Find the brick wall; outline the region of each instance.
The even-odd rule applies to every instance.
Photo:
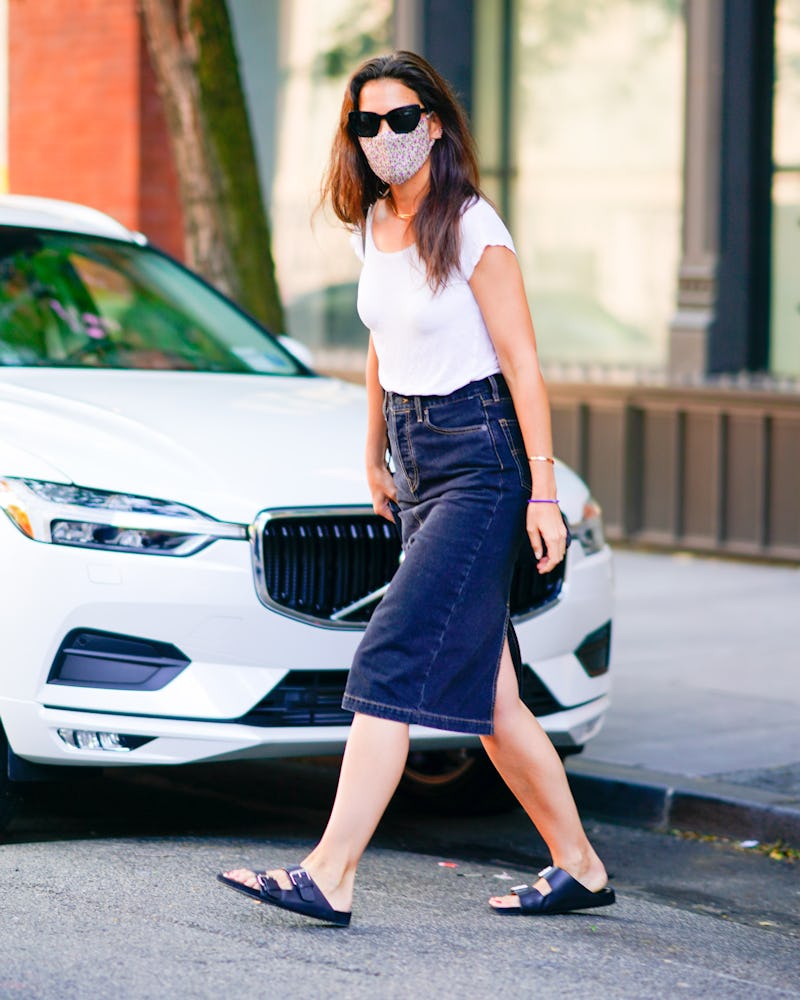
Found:
[[[155,244],[181,256],[183,235],[176,176],[164,117],[147,53],[136,0],[51,0],[33,3],[28,0],[9,0],[9,191],[83,202],[110,214],[129,227],[145,231]]]

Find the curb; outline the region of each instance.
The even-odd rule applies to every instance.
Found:
[[[566,761],[568,779],[579,810],[596,818],[624,824],[663,830],[672,828],[738,839],[754,839],[766,843],[779,841],[789,846],[800,847],[800,799],[741,785],[648,770],[571,757]]]

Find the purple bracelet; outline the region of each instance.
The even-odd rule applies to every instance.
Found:
[[[534,503],[546,503],[557,504],[560,502],[556,499],[538,499],[532,498],[527,501],[529,504]]]

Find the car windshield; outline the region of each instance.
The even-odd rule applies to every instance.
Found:
[[[266,331],[184,268],[154,249],[136,244],[69,233],[20,228],[1,228],[0,233],[0,366],[28,366],[167,370],[288,375],[308,374],[305,369]]]

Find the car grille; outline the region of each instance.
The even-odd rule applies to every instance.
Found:
[[[399,564],[401,549],[399,533],[395,525],[363,508],[262,512],[256,522],[252,537],[255,579],[259,596],[264,604],[292,617],[334,627],[363,628],[370,618]],[[542,610],[558,598],[564,578],[564,561],[549,574],[539,575],[532,551],[526,546],[519,557],[512,582],[510,604],[513,618],[524,618]]]
[[[257,705],[238,721],[244,724],[262,727],[319,726],[350,725],[354,714],[341,708],[341,703],[347,679],[348,670],[293,670]]]
[[[260,727],[294,727],[351,725],[353,716],[351,712],[342,709],[341,703],[348,675],[347,670],[293,670],[257,705],[237,721],[242,724]],[[562,706],[557,702],[532,669],[526,666],[522,670],[521,698],[536,716],[544,716],[561,710]]]

